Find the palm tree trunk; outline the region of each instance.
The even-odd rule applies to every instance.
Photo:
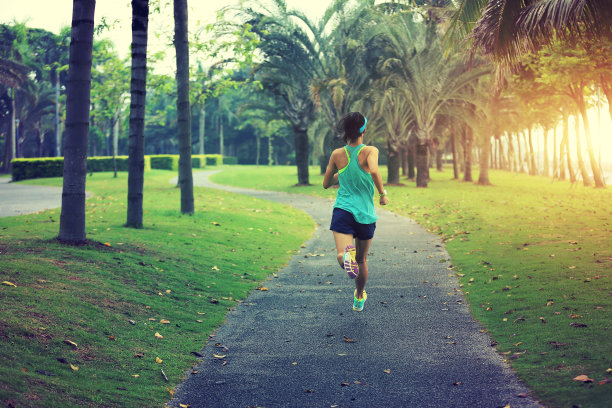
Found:
[[[294,128],[295,139],[296,165],[298,173],[298,185],[310,185],[309,180],[309,175],[308,156],[309,150],[307,129],[302,129]]]
[[[457,153],[456,142],[455,129],[453,129],[452,128],[450,137],[452,153],[453,169],[453,179],[455,180],[459,179],[459,175],[457,159]]]
[[[117,165],[116,158],[118,154],[118,146],[119,132],[120,116],[120,112],[118,111],[115,118],[113,125],[113,160],[114,178],[117,178]]]
[[[464,130],[463,136],[464,144],[464,166],[465,168],[463,181],[468,182],[473,182],[472,171],[472,153],[473,145],[472,147],[473,138],[472,129],[466,126]]]
[[[415,180],[416,174],[415,168],[416,164],[416,146],[411,144],[408,147],[408,155],[407,159],[408,163],[408,173],[407,178],[411,180]]]
[[[576,177],[571,161],[570,149],[569,130],[569,115],[565,114],[564,117],[564,123],[563,138],[564,142],[565,156],[567,163],[568,173],[572,184],[576,182]],[[561,161],[563,161],[563,156],[561,156]],[[563,164],[562,167],[563,169]]]
[[[553,128],[553,179],[558,173],[558,165],[557,144],[557,126],[556,124]]]
[[[144,141],[146,90],[147,61],[146,56],[148,40],[148,28],[149,0],[132,0],[132,37],[131,56],[132,60],[130,94],[131,94],[130,111],[129,150],[128,193],[127,219],[126,227],[143,228],[143,195],[144,173]]]
[[[398,148],[388,141],[387,145],[388,157],[387,165],[388,169],[388,175],[387,184],[399,184],[400,182],[401,153]]]
[[[576,147],[578,162],[579,169],[582,177],[584,186],[591,186],[590,178],[586,170],[586,169],[582,154],[582,150],[580,138],[580,117],[577,115],[574,116],[575,120],[574,122],[575,126],[576,142],[577,146]]]
[[[580,105],[580,112],[583,119],[583,123],[585,134],[587,146],[587,150],[590,160],[591,170],[593,174],[593,178],[595,187],[600,188],[605,188],[605,184],[602,178],[599,164],[596,157],[595,158],[594,150],[590,133],[590,129],[589,122],[586,110],[586,105],[582,97],[582,102]]]
[[[83,243],[86,239],[85,226],[85,200],[86,174],[91,78],[91,68],[94,22],[95,0],[74,0],[73,9],[66,105],[66,133],[64,149],[65,155],[64,159],[62,201],[58,239],[63,242],[73,244]]]
[[[535,161],[535,155],[532,138],[532,128],[530,125],[528,128],[528,139],[529,157],[529,161],[530,165],[529,174],[532,175],[536,175],[538,174],[537,167]]]
[[[256,139],[256,158],[255,163],[258,167],[259,165],[261,148],[261,139],[258,133],[255,135]]]
[[[177,110],[179,157],[179,175],[178,179],[181,192],[181,213],[186,214],[192,214],[194,210],[193,181],[191,157],[192,144],[191,139],[190,111],[189,90],[189,55],[188,32],[188,23],[187,0],[174,0],[175,42],[177,71],[176,73],[177,87]]]
[[[205,152],[205,145],[204,147],[205,139],[205,105],[204,102],[200,108],[199,121],[199,154],[204,156]],[[202,163],[202,168],[203,166],[206,163]]]
[[[406,177],[408,173],[408,148],[407,144],[403,143],[402,144],[400,148],[401,154],[401,160],[402,176]]]
[[[543,135],[544,139],[544,156],[543,171],[543,175],[547,177],[548,177],[550,173],[549,164],[548,143],[548,135],[549,129],[545,128],[544,129]]]
[[[419,142],[416,146],[416,167],[417,171],[416,178],[416,187],[427,187],[429,178],[428,157],[429,149],[427,141],[423,143],[419,141]]]
[[[485,185],[490,185],[489,174],[489,164],[491,149],[491,136],[485,135],[483,138],[483,144],[481,148],[480,163],[479,175],[478,184]]]

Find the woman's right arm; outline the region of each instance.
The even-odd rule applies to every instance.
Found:
[[[386,194],[383,183],[382,177],[379,171],[378,164],[378,158],[379,152],[377,148],[373,147],[371,152],[368,154],[367,161],[368,167],[370,171],[371,176],[375,186],[380,196],[380,204],[384,205],[388,204],[389,200]]]
[[[326,189],[333,185],[333,184],[337,183],[338,177],[337,179],[337,174],[334,174],[336,170],[336,166],[334,160],[334,155],[332,152],[332,154],[329,161],[323,181],[323,188]]]

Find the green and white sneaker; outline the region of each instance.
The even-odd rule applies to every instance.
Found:
[[[362,311],[364,307],[365,302],[367,299],[367,294],[365,290],[363,292],[363,297],[359,300],[356,296],[356,291],[355,289],[354,295],[354,299],[353,310],[358,311]]]

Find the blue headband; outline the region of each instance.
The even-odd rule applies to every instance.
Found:
[[[360,133],[363,133],[365,130],[367,122],[367,119],[364,115],[364,125],[359,129]]]

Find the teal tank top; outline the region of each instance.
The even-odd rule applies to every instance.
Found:
[[[359,153],[366,145],[362,144],[354,147],[348,145],[344,147],[348,160],[347,166],[339,170],[339,187],[334,208],[339,208],[352,213],[356,221],[361,224],[370,224],[375,222],[378,218],[376,214],[373,200],[375,189],[371,175],[362,169],[357,158]]]

